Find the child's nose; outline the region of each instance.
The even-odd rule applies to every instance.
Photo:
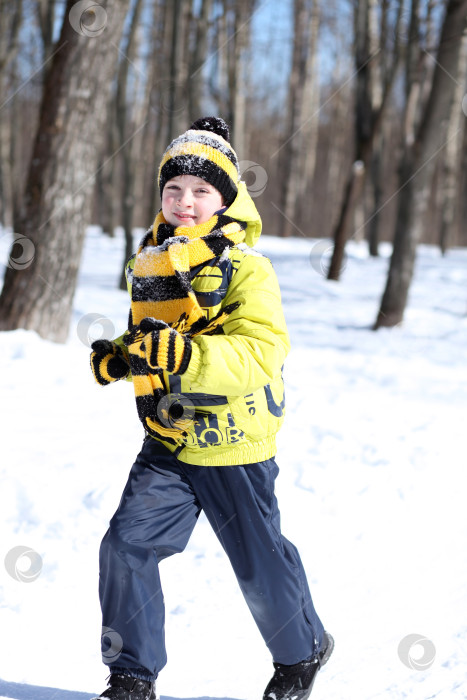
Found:
[[[185,190],[180,193],[179,199],[179,203],[185,206],[190,205],[192,202],[193,198],[192,194],[189,190]]]

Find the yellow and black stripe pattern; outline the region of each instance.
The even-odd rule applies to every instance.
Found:
[[[190,174],[199,177],[213,185],[222,195],[226,205],[230,205],[234,200],[238,190],[238,183],[240,179],[240,173],[237,155],[228,141],[229,137],[228,127],[222,119],[211,117],[197,121],[183,134],[173,140],[164,153],[158,172],[158,180],[161,197],[163,189],[167,181],[174,177],[185,174]]]
[[[154,370],[160,367],[173,374],[182,374],[186,371],[191,355],[191,341],[188,335],[183,335],[172,328],[168,327],[160,330],[152,331],[145,335],[144,340],[146,360],[150,368]]]
[[[187,369],[191,353],[191,338],[200,334],[212,334],[220,332],[221,326],[233,308],[225,308],[209,321],[198,302],[191,285],[191,270],[199,265],[219,256],[228,248],[242,242],[245,237],[245,224],[224,215],[214,215],[209,221],[197,226],[173,228],[166,221],[160,211],[152,227],[143,239],[135,257],[133,272],[127,266],[127,272],[131,277],[131,292],[132,296],[128,330],[125,339],[128,350],[138,413],[146,431],[155,437],[175,440],[181,436],[184,426],[178,422],[175,426],[165,419],[162,399],[168,392],[164,379],[164,370],[174,374],[183,374]]]
[[[204,315],[192,289],[190,269],[221,255],[224,250],[243,241],[245,236],[244,224],[223,215],[215,215],[205,223],[192,227],[179,227],[175,229],[166,222],[160,211],[152,228],[143,239],[137,252],[132,277],[132,297],[130,326],[138,325],[144,318],[151,317],[162,320],[172,326],[178,321],[182,314],[186,314],[186,325],[190,326]],[[165,243],[170,236],[170,244]]]
[[[112,341],[108,340],[97,340],[91,346],[92,351],[91,356],[91,368],[96,382],[103,386],[124,378],[128,375],[130,369],[128,360],[125,356],[122,348]]]

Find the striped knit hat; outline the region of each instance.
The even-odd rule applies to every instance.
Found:
[[[158,181],[161,198],[163,189],[167,181],[179,175],[190,174],[201,178],[216,188],[222,195],[227,206],[233,202],[237,193],[240,174],[237,156],[229,142],[229,129],[227,125],[221,118],[213,117],[207,117],[195,121],[187,131],[172,141],[164,153],[158,172]]]

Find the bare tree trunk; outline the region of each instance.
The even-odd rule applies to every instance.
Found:
[[[458,245],[467,245],[467,232],[465,224],[467,220],[467,120],[464,120],[463,137],[461,155],[461,160],[460,179],[458,188],[459,206],[460,211],[459,222],[457,229],[457,237]],[[467,109],[466,99],[464,101],[464,109]]]
[[[52,54],[53,50],[53,34],[55,18],[55,3],[51,2],[48,0],[35,0],[35,3],[38,17],[42,40],[43,52],[43,60],[45,63]]]
[[[122,167],[121,178],[121,205],[122,223],[125,240],[125,254],[119,284],[120,289],[126,290],[125,264],[133,252],[133,242],[132,233],[135,184],[135,161],[132,134],[128,132],[128,125],[134,131],[143,127],[135,127],[135,122],[130,121],[129,116],[134,113],[129,103],[128,86],[129,65],[133,63],[135,54],[135,40],[142,8],[142,0],[136,0],[133,10],[128,36],[123,51],[123,57],[120,61],[118,77],[116,104],[117,127],[121,149],[119,153]]]
[[[247,0],[240,0],[235,3],[234,30],[234,36],[232,58],[232,70],[233,82],[231,90],[232,110],[232,138],[237,153],[240,159],[244,157],[245,151],[245,146],[244,142],[245,130],[246,88],[247,75],[245,55],[250,39],[250,24],[248,21],[248,15],[251,9],[251,3]]]
[[[331,103],[331,109],[329,143],[326,173],[326,185],[325,192],[335,193],[341,191],[342,163],[346,149],[347,135],[346,128],[348,124],[349,102],[351,95],[345,88],[339,87],[340,59],[338,56],[336,62],[332,85],[332,89],[334,97]],[[329,236],[336,226],[336,214],[337,208],[333,197],[325,197],[323,204],[325,217],[323,221],[330,221],[325,231],[325,235]],[[341,211],[337,211],[338,217]]]
[[[375,145],[372,156],[370,168],[371,178],[371,185],[372,207],[373,213],[368,226],[368,232],[369,254],[374,257],[377,257],[379,253],[379,236],[380,210],[383,193],[382,183],[383,169],[383,134],[381,133]]]
[[[463,33],[467,23],[467,0],[449,0],[443,24],[430,96],[412,148],[407,148],[401,172],[401,188],[398,200],[398,208],[393,252],[386,285],[377,319],[374,327],[393,326],[402,321],[413,273],[417,244],[421,238],[428,198],[437,157],[445,145],[448,121],[455,92],[453,77],[458,75]]]
[[[369,33],[370,5],[370,0],[359,0],[356,7],[355,20],[356,97],[355,106],[355,157],[353,166],[345,188],[341,211],[333,236],[334,240],[334,247],[327,278],[334,281],[339,279],[344,257],[344,250],[350,224],[353,219],[354,210],[363,190],[365,172],[369,164],[374,129],[373,122],[374,118],[371,97],[372,77],[370,73],[370,37]]]
[[[383,193],[383,165],[384,143],[384,124],[375,138],[369,167],[370,175],[370,194],[373,213],[368,224],[368,232],[369,252],[371,256],[378,256],[379,229],[380,221],[379,209],[381,205]],[[371,82],[372,104],[374,109],[380,109],[382,97],[383,74],[385,70],[385,65],[382,61],[377,64],[375,69],[370,76]],[[379,10],[377,0],[370,0],[369,11],[369,31],[370,55],[376,55],[378,47],[378,34],[377,27]],[[388,0],[382,1],[380,41],[381,47],[386,45],[388,29],[387,25],[388,9],[389,5]],[[360,228],[361,238],[365,238],[365,220]]]
[[[465,30],[461,48],[457,83],[452,102],[447,131],[447,141],[443,161],[441,182],[439,186],[441,203],[440,209],[441,217],[439,240],[441,250],[444,255],[455,239],[455,232],[454,232],[458,202],[461,161],[463,136],[463,124],[466,116],[460,108],[465,93],[467,72],[467,34]]]
[[[232,142],[240,159],[245,155],[245,124],[247,83],[248,81],[246,55],[251,40],[251,18],[257,0],[240,0],[236,3],[229,0],[223,0],[223,16],[217,21],[220,29],[218,40],[218,87],[216,91],[219,112],[226,120],[230,127]]]
[[[382,59],[380,49],[375,49],[376,42],[374,37],[370,39],[371,12],[374,8],[371,0],[359,0],[356,6],[355,23],[355,57],[356,79],[355,120],[355,152],[354,163],[351,169],[344,192],[340,215],[333,233],[334,247],[327,278],[334,281],[339,279],[344,257],[345,244],[348,237],[349,228],[353,218],[354,209],[362,194],[366,176],[371,160],[375,140],[382,123],[388,96],[395,78],[400,54],[398,36],[398,30],[402,14],[402,3],[400,4],[395,25],[396,40],[391,65],[383,71],[380,64]],[[385,80],[383,86],[378,86],[376,73]],[[383,3],[383,10],[388,11],[387,3]]]
[[[216,76],[217,89],[213,91],[213,95],[216,99],[218,106],[218,113],[223,116],[231,126],[233,117],[230,96],[230,78],[228,50],[224,47],[229,47],[230,41],[228,26],[229,15],[226,9],[218,19],[217,26],[217,40],[218,44],[217,51],[217,60],[218,68]],[[225,0],[221,2],[225,7]]]
[[[70,13],[75,5],[74,0],[68,0],[57,49],[45,80],[39,124],[20,219],[15,225],[16,235],[6,272],[0,303],[0,330],[23,328],[35,330],[43,337],[62,343],[67,339],[72,303],[85,232],[84,215],[92,189],[100,144],[105,128],[109,91],[118,58],[117,48],[130,0],[100,0],[99,11],[85,17]],[[94,36],[85,33],[95,29]]]
[[[0,0],[0,74],[2,74],[7,66],[16,56],[18,48],[18,39],[22,18],[22,0],[12,3],[8,0]],[[2,101],[5,97],[3,91],[1,95]]]
[[[169,93],[167,103],[167,132],[166,143],[168,143],[180,133],[186,130],[187,112],[186,89],[188,74],[188,53],[191,4],[190,0],[171,0],[168,6],[171,24],[170,77]]]
[[[95,196],[96,200],[95,205],[96,223],[102,227],[103,232],[113,237],[115,228],[119,222],[119,214],[121,210],[115,184],[115,164],[111,156],[118,150],[118,137],[116,125],[116,102],[115,95],[111,97],[108,108],[109,119],[108,126],[105,131],[104,142],[96,174]]]
[[[158,146],[156,140],[157,129],[161,130],[161,111],[156,109],[154,102],[156,97],[155,90],[156,81],[164,61],[163,44],[165,12],[165,6],[159,1],[153,2],[150,22],[151,32],[149,39],[149,51],[144,51],[144,62],[142,70],[146,79],[143,98],[135,114],[134,123],[143,125],[137,151],[133,155],[137,162],[135,170],[134,192],[136,209],[133,225],[147,227],[153,219],[156,206],[156,171],[158,160]]]
[[[213,0],[202,0],[198,16],[195,19],[195,40],[191,57],[189,69],[190,74],[187,86],[188,94],[188,101],[189,121],[191,123],[202,116],[201,111],[204,84],[203,67],[206,60],[208,45],[209,21],[212,9]]]
[[[236,68],[237,68],[235,56],[237,39],[235,35],[236,17],[236,13],[232,8],[232,4],[231,0],[223,0],[225,21],[226,41],[220,48],[222,54],[225,54],[226,77],[227,76],[225,100],[227,121],[229,124],[233,133],[235,127],[234,123],[235,119],[235,95],[237,87],[237,77]]]
[[[143,209],[143,224],[145,228],[153,221],[156,208],[158,203],[160,204],[157,186],[157,167],[167,143],[168,125],[168,109],[166,103],[166,96],[164,90],[167,84],[165,79],[161,80],[160,76],[168,75],[172,42],[171,32],[172,22],[172,13],[165,0],[159,0],[158,4],[153,4],[151,46],[148,69],[150,92],[147,102],[149,119],[143,132],[143,145],[147,144],[141,157],[144,159],[147,187]]]
[[[12,162],[10,156],[10,145],[13,137],[12,133],[13,129],[14,97],[7,105],[8,74],[7,70],[16,58],[18,51],[18,40],[22,17],[22,0],[12,3],[5,0],[0,0],[0,145],[0,223],[6,226],[12,226],[14,207],[14,192],[12,186]]]
[[[318,66],[318,43],[320,24],[320,9],[319,0],[312,0],[310,11],[310,16],[308,52],[305,68],[305,75],[301,117],[303,146],[299,155],[298,170],[300,175],[296,189],[296,210],[300,225],[309,227],[310,222],[309,199],[307,195],[311,188],[315,172],[319,129],[319,114],[320,92]]]
[[[10,149],[13,136],[13,121],[9,111],[14,109],[14,104],[10,104],[9,109],[0,110],[0,225],[8,227],[12,227],[14,214],[14,195],[12,171],[12,162],[10,156]]]
[[[196,62],[201,65],[208,60],[211,75],[208,79],[209,95],[216,105],[217,113],[224,118],[230,127],[231,139],[241,160],[245,151],[246,121],[246,102],[249,80],[249,67],[247,55],[251,40],[251,20],[255,10],[256,0],[220,0],[215,4],[212,56],[202,55],[201,51],[197,51]],[[207,39],[209,34],[203,34],[202,48],[205,53],[208,47]],[[210,0],[208,7],[202,9],[206,12],[210,11],[214,3]],[[196,76],[200,73],[198,69]]]
[[[303,193],[302,185],[305,174],[300,166],[304,166],[303,150],[309,146],[304,142],[305,131],[311,118],[310,111],[311,104],[305,102],[311,91],[314,81],[313,71],[316,65],[316,44],[312,43],[316,36],[316,25],[317,17],[315,3],[308,0],[294,0],[294,29],[292,67],[290,78],[287,109],[286,138],[280,153],[281,171],[283,178],[281,208],[282,214],[280,236],[291,236],[297,226],[297,214],[299,195]],[[314,163],[315,154],[307,152],[306,156]]]

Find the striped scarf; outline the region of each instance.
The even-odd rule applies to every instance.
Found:
[[[183,397],[179,396],[174,405],[165,382],[162,368],[153,369],[147,364],[145,350],[141,347],[148,323],[145,319],[153,319],[165,322],[179,333],[193,337],[197,335],[221,333],[224,321],[239,304],[232,304],[225,307],[209,321],[200,305],[191,284],[192,269],[219,256],[227,249],[245,240],[245,224],[222,214],[216,214],[207,222],[191,227],[181,227],[175,228],[167,223],[160,211],[152,228],[145,235],[137,251],[131,280],[132,286],[129,325],[124,341],[128,347],[130,367],[132,375],[138,414],[146,431],[154,437],[175,444],[192,422],[193,414],[184,410]]]

